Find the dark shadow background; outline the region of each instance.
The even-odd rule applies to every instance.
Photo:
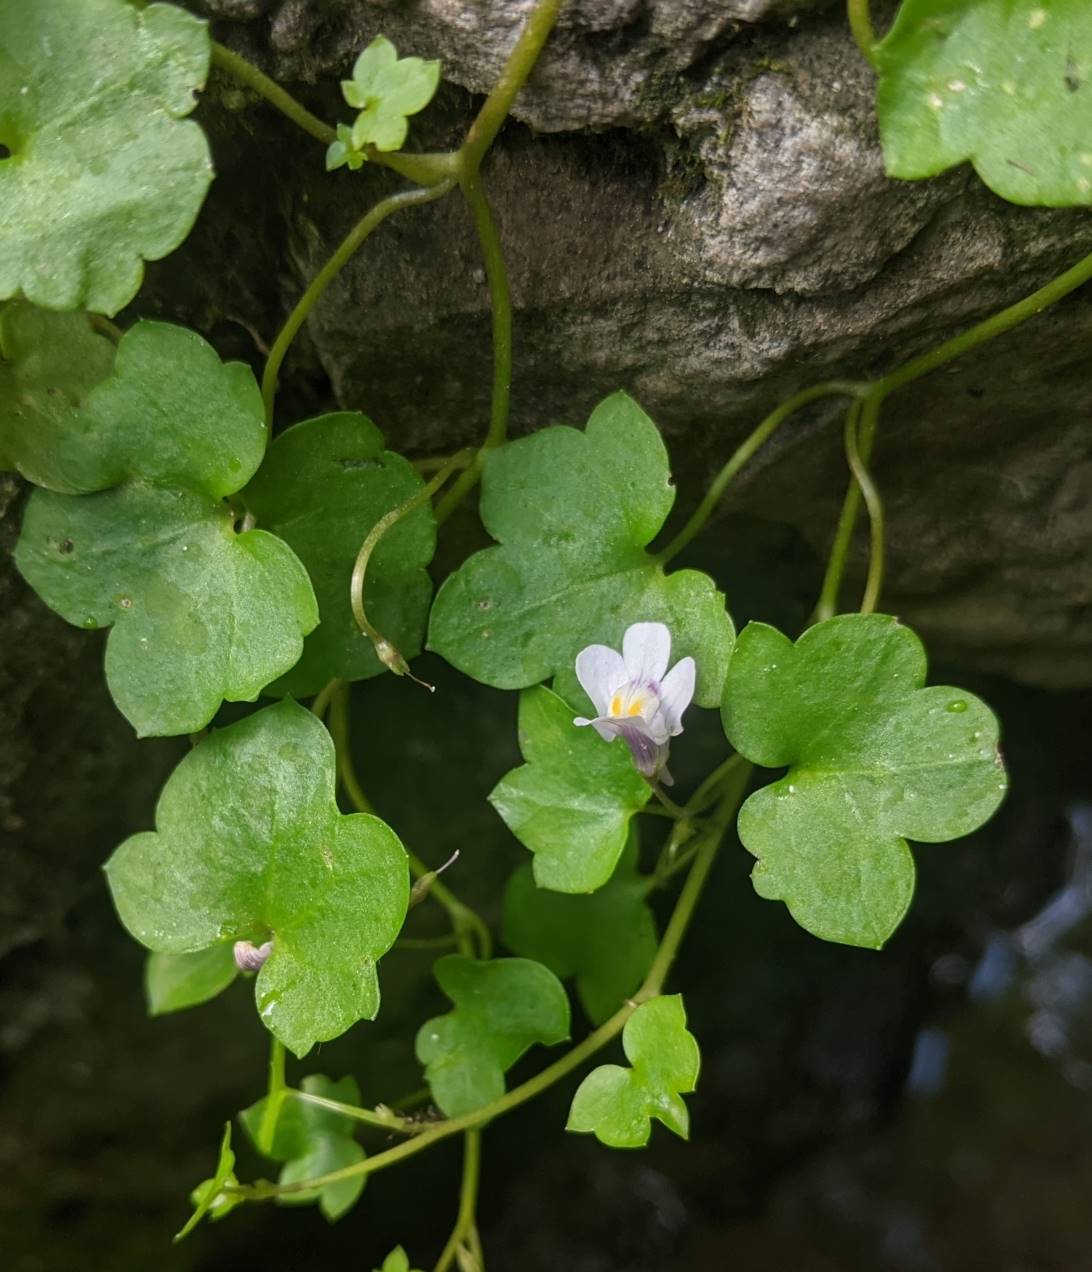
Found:
[[[999,711],[1013,789],[1000,814],[972,838],[918,849],[919,891],[907,922],[882,954],[822,944],[795,926],[782,906],[757,899],[748,882],[750,857],[728,840],[670,985],[682,992],[704,1056],[690,1145],[657,1128],[647,1151],[618,1153],[562,1130],[574,1080],[495,1124],[486,1135],[481,1218],[489,1268],[527,1272],[669,1272],[722,1267],[963,1272],[1074,1272],[1090,1264],[1092,1167],[1092,780],[1092,695],[1049,695],[940,668],[932,678],[980,691]],[[138,791],[78,783],[104,742],[79,732],[62,745],[63,766],[31,766],[24,786],[32,821],[5,839],[5,851],[51,895],[51,859],[33,848],[36,806],[48,835],[52,800],[67,801],[66,777],[75,774],[88,828],[52,850],[68,863],[57,912],[0,962],[0,1248],[13,1272],[262,1269],[266,1272],[377,1265],[396,1242],[429,1268],[454,1218],[459,1164],[456,1141],[371,1179],[357,1208],[332,1228],[314,1210],[247,1206],[172,1248],[191,1186],[210,1173],[223,1123],[262,1092],[267,1042],[242,982],[209,1005],[155,1021],[143,1015],[142,954],[115,921],[98,866],[123,833],[150,825],[156,785],[180,749],[172,743],[138,744]],[[429,657],[421,672],[439,684],[435,696],[390,676],[355,688],[354,740],[360,772],[380,811],[430,863],[461,850],[449,881],[495,920],[505,876],[525,855],[483,798],[515,762],[515,696],[476,686]],[[444,1007],[423,952],[395,951],[382,962],[383,1013],[291,1068],[293,1073],[358,1074],[366,1103],[392,1099],[421,1085],[411,1043],[419,1022]],[[757,612],[788,625],[800,620],[816,567],[777,527],[734,523],[734,559],[711,563],[742,617]],[[725,753],[715,714],[695,710],[674,760],[683,788]],[[43,749],[65,737],[72,691],[53,702],[48,684],[31,696],[19,725],[40,731]],[[84,709],[109,719],[95,639],[74,633],[85,669]],[[415,932],[442,931],[443,913],[425,904],[411,918]],[[267,1173],[239,1135],[241,1177]],[[512,1084],[547,1060],[541,1048],[513,1071]],[[133,752],[119,734],[114,754]]]

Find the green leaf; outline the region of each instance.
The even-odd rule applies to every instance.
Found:
[[[336,140],[329,145],[326,154],[326,171],[333,171],[343,166],[347,166],[352,170],[359,170],[367,157],[354,145],[351,127],[340,122],[336,129]]]
[[[439,84],[440,62],[413,57],[399,59],[394,45],[380,34],[357,58],[351,80],[342,82],[343,93],[348,104],[361,110],[352,128],[351,141],[358,150],[369,143],[381,151],[397,151],[404,143],[408,127],[406,117],[419,112],[431,101]]]
[[[217,941],[273,941],[273,950],[254,982],[262,1022],[299,1057],[316,1043],[338,1036],[359,1019],[374,1019],[380,1005],[376,963],[395,941],[407,911],[409,890],[406,854],[394,832],[375,816],[341,814],[335,801],[335,755],[330,735],[309,711],[286,700],[209,735],[182,760],[164,787],[157,809],[157,831],[133,835],[116,850],[105,868],[115,905],[126,929],[149,949],[169,953],[195,952]]]
[[[738,828],[743,845],[759,860],[751,877],[760,896],[784,900],[798,923],[822,939],[878,948],[890,937],[910,905],[916,872],[905,838],[937,843],[970,833],[991,816],[1003,797],[1007,780],[997,748],[998,724],[989,709],[975,696],[942,685],[925,688],[926,658],[918,638],[894,618],[880,615],[843,615],[810,628],[796,643],[765,624],[750,624],[739,639],[726,686],[722,720],[730,742],[747,758],[766,767],[791,766],[785,778],[751,795],[740,812]]]
[[[540,887],[571,893],[592,892],[609,880],[625,845],[631,817],[645,805],[652,790],[637,770],[625,744],[604,742],[593,730],[577,728],[573,723],[573,711],[564,700],[541,686],[522,693],[519,708],[519,746],[527,763],[506,775],[488,796],[491,803],[521,842],[534,853],[534,877]]]
[[[653,1117],[685,1140],[689,1134],[689,1113],[680,1095],[695,1090],[700,1066],[700,1055],[696,1039],[687,1030],[682,996],[660,996],[643,1003],[627,1021],[623,1031],[623,1048],[632,1068],[608,1064],[594,1069],[582,1082],[573,1099],[567,1127],[571,1132],[594,1133],[601,1143],[614,1148],[639,1148],[648,1142]]]
[[[235,1155],[231,1147],[232,1128],[229,1121],[225,1126],[214,1176],[198,1185],[189,1196],[195,1208],[185,1225],[173,1238],[176,1243],[188,1236],[207,1213],[211,1219],[223,1219],[242,1199],[223,1192],[226,1185],[234,1185],[238,1182],[234,1174]]]
[[[223,700],[249,700],[299,659],[304,637],[318,622],[317,606],[304,568],[283,541],[262,530],[235,531],[236,512],[222,500],[245,484],[259,464],[265,447],[264,415],[252,373],[240,364],[222,364],[211,347],[192,332],[165,324],[141,322],[122,338],[113,373],[87,395],[79,450],[68,471],[89,472],[83,456],[95,455],[96,476],[119,484],[98,493],[72,496],[37,490],[29,501],[15,558],[20,571],[47,604],[69,622],[88,629],[113,626],[106,648],[106,676],[114,700],[141,736],[194,732],[206,725]]]
[[[381,1269],[375,1272],[411,1272],[408,1256],[400,1245],[394,1249],[386,1258]]]
[[[238,973],[231,943],[219,943],[202,950],[183,954],[149,953],[145,967],[145,992],[149,1014],[154,1016],[173,1012],[201,1004],[215,997],[234,981]]]
[[[0,299],[20,295],[48,309],[89,309],[113,315],[136,294],[143,276],[143,260],[158,260],[178,246],[192,227],[213,174],[208,145],[198,125],[183,118],[195,107],[194,90],[205,84],[211,48],[205,24],[173,5],[155,4],[141,11],[120,0],[0,0],[0,141],[11,153],[0,162],[0,205],[4,210],[4,230],[0,248]]]
[[[293,1183],[321,1176],[362,1161],[366,1154],[353,1137],[354,1122],[342,1114],[289,1096],[280,1111],[269,1156],[284,1165],[279,1177],[279,1183]],[[277,1196],[278,1203],[289,1205],[317,1203],[327,1221],[335,1222],[355,1204],[364,1188],[366,1176],[360,1175],[315,1189]],[[356,1081],[350,1075],[336,1082],[322,1075],[311,1075],[302,1079],[301,1088],[305,1093],[349,1104],[360,1104],[360,1093]],[[268,1098],[263,1098],[240,1114],[240,1120],[256,1148],[260,1151],[260,1130]]]
[[[617,392],[595,408],[584,432],[553,426],[488,453],[483,474],[481,516],[488,531],[501,544],[473,555],[440,589],[433,608],[428,645],[472,678],[502,689],[524,688],[558,675],[558,692],[575,704],[586,702],[575,680],[574,661],[581,649],[596,642],[620,649],[625,628],[637,621],[661,621],[671,629],[673,658],[694,656],[697,666],[697,703],[718,706],[735,632],[710,577],[689,569],[666,576],[656,559],[643,550],[661,528],[674,500],[666,451],[654,423],[627,395]]]
[[[968,159],[990,189],[1015,204],[1065,206],[1092,204],[1092,144],[1089,100],[1092,93],[1092,7],[1084,0],[905,0],[890,31],[875,49],[880,73],[878,111],[887,171],[891,176],[912,179],[931,176]]]
[[[70,494],[110,484],[109,472],[103,473],[94,448],[88,451],[83,436],[89,422],[81,410],[92,388],[110,374],[116,357],[113,343],[93,328],[87,313],[52,313],[17,300],[0,309],[0,468],[13,469],[37,485]]]
[[[416,1036],[416,1052],[436,1104],[448,1117],[457,1117],[486,1106],[505,1093],[504,1073],[536,1042],[551,1046],[569,1037],[570,1018],[567,995],[554,974],[541,964],[520,958],[503,958],[481,963],[464,955],[448,955],[436,961],[434,972],[441,989],[454,1005],[453,1011],[425,1022]]]
[[[242,495],[261,525],[288,543],[308,570],[319,603],[320,625],[306,640],[301,660],[272,689],[302,697],[317,692],[332,676],[351,682],[384,672],[371,641],[359,631],[350,607],[350,578],[363,540],[382,516],[403,504],[422,490],[423,482],[408,460],[384,448],[382,435],[371,421],[356,412],[339,412],[297,424],[275,439],[260,470]],[[426,569],[435,549],[436,531],[431,507],[426,503],[399,520],[379,541],[368,564],[364,595],[369,621],[409,659],[421,650],[432,587]]]
[[[510,878],[505,892],[502,931],[504,943],[518,955],[543,963],[560,978],[575,977],[577,994],[591,1022],[597,1026],[608,1018],[639,988],[655,956],[658,943],[655,920],[647,901],[647,880],[637,874],[637,837],[631,832],[626,848],[611,879],[591,896],[568,896],[537,887],[530,864],[519,868]]]

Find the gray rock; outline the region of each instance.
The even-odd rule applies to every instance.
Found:
[[[520,432],[557,420],[580,422],[597,399],[620,386],[632,391],[667,431],[685,509],[761,415],[799,388],[822,379],[882,373],[1026,294],[1092,248],[1092,222],[1085,213],[1024,210],[995,199],[966,168],[925,183],[887,180],[875,131],[872,74],[850,40],[841,14],[805,13],[816,6],[676,0],[586,0],[569,6],[515,113],[540,135],[509,125],[489,162],[488,183],[506,246],[517,313],[513,427]],[[1077,300],[900,395],[890,403],[875,467],[888,499],[890,570],[884,605],[906,617],[941,656],[1043,685],[1092,684],[1092,573],[1082,568],[1092,542],[1083,376],[1088,307]],[[368,410],[400,447],[443,451],[481,436],[488,410],[488,307],[478,250],[464,210],[454,198],[389,221],[351,262],[316,310],[284,378],[328,376],[338,402]],[[217,28],[282,76],[323,83],[325,113],[338,111],[334,80],[380,29],[406,53],[442,57],[448,78],[474,94],[490,87],[530,4],[426,0],[403,4],[286,0],[261,20]],[[724,506],[797,528],[824,557],[846,478],[836,406],[796,418],[739,481]],[[318,155],[302,140],[290,150],[276,143],[286,271],[275,287],[285,308],[371,199],[397,185],[386,173],[322,175]],[[449,88],[413,129],[418,148],[455,145],[472,111],[467,98]],[[224,310],[269,340],[277,327],[271,313],[245,312],[246,286]],[[225,164],[230,189],[261,165],[259,150],[242,149]],[[218,262],[195,264],[216,310]],[[213,198],[206,219],[230,216]]]

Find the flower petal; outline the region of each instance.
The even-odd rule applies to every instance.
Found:
[[[626,681],[626,672],[622,656],[616,651],[604,645],[589,645],[578,654],[575,663],[575,669],[578,680],[592,702],[598,715],[603,716],[608,715],[612,696]]]
[[[692,700],[695,688],[696,666],[693,657],[687,657],[680,660],[663,679],[660,686],[660,703],[664,721],[670,735],[675,736],[682,732],[682,716]]]
[[[667,759],[668,753],[668,744],[658,742],[634,722],[627,721],[618,725],[618,732],[629,747],[637,768],[644,776],[654,779],[658,777]]]
[[[660,681],[667,670],[671,648],[671,637],[667,626],[661,623],[649,622],[633,624],[627,629],[623,638],[623,659],[627,678],[637,684],[654,684]]]

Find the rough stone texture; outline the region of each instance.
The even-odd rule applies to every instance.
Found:
[[[521,432],[555,420],[580,422],[597,399],[620,386],[632,391],[669,434],[684,509],[759,417],[792,392],[820,379],[881,373],[1028,293],[1092,248],[1092,219],[1085,213],[1017,209],[992,196],[966,168],[922,184],[886,180],[874,130],[871,73],[849,40],[842,18],[794,6],[624,1],[572,5],[517,111],[538,133],[510,125],[489,164],[489,184],[506,247],[517,313],[513,427]],[[891,400],[875,467],[889,503],[890,572],[884,606],[902,614],[942,656],[1054,688],[1092,684],[1092,572],[1079,567],[1092,548],[1092,500],[1084,368],[1092,311],[1082,297]],[[448,449],[479,437],[488,408],[488,313],[477,247],[464,210],[453,198],[388,223],[344,271],[314,314],[288,369],[318,388],[326,375],[339,402],[365,409],[408,450]],[[356,0],[323,5],[287,0],[258,20],[216,28],[278,74],[320,84],[315,108],[337,114],[335,78],[350,66],[354,51],[382,29],[406,52],[441,55],[447,76],[473,92],[488,87],[528,5],[434,0],[388,6]],[[824,557],[845,479],[836,409],[815,408],[792,423],[739,482],[724,506],[791,525]],[[262,282],[284,308],[373,196],[397,187],[390,174],[322,176],[312,147],[302,141],[277,151],[276,215],[265,211],[284,276]],[[225,192],[246,186],[281,133],[266,109],[241,112],[268,140],[220,153]],[[414,128],[423,149],[456,144],[474,103],[450,87]],[[278,318],[231,297],[230,312],[268,341]],[[197,259],[193,267],[215,310],[223,282]],[[208,115],[227,137],[223,106],[244,100],[228,88]],[[230,214],[214,192],[205,220],[215,228]]]
[[[799,14],[829,5],[831,0],[573,0],[564,8],[551,42],[514,113],[539,130],[554,131],[662,122],[681,77],[715,48],[758,22],[797,22]],[[242,19],[269,12],[267,46],[277,78],[312,82],[340,71],[379,30],[394,41],[401,53],[443,58],[446,77],[476,93],[490,90],[535,0],[417,0],[393,4],[388,0],[286,0],[204,0],[204,10],[213,16]]]

